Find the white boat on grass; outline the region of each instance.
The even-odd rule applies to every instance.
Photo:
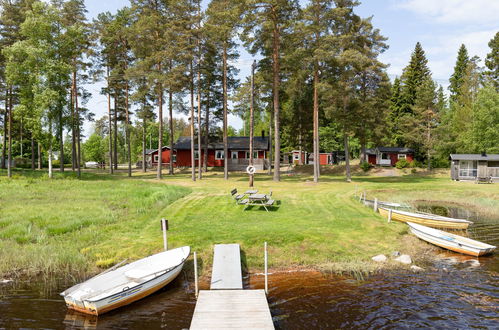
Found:
[[[172,281],[177,277],[190,253],[190,249],[187,245],[183,247],[158,253],[123,266],[100,274],[82,283],[76,285],[68,289],[61,293],[65,300],[67,307],[88,314],[99,315],[122,306],[126,305],[145,297],[160,289]]]
[[[419,238],[435,245],[457,252],[474,256],[482,256],[493,252],[496,248],[495,246],[484,243],[468,238],[418,224],[410,222],[407,222],[412,233]]]

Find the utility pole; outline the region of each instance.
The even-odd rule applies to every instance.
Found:
[[[250,107],[250,139],[249,150],[250,148],[249,166],[253,166],[253,150],[254,128],[254,73],[256,65],[256,61],[255,59],[252,65],[251,78],[251,84]],[[249,187],[253,187],[254,181],[254,174],[249,174]]]

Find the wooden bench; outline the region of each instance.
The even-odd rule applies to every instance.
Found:
[[[246,195],[242,194],[238,194],[237,191],[237,189],[236,188],[231,191],[231,195],[235,200],[237,205],[239,201],[240,200]]]
[[[488,177],[477,177],[475,181],[476,184],[485,183],[492,183],[492,177],[490,176]]]

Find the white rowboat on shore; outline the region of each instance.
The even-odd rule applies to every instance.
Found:
[[[175,279],[182,269],[183,266],[190,253],[190,249],[187,245],[183,247],[158,253],[123,266],[98,275],[82,283],[76,285],[68,289],[61,293],[65,300],[67,307],[88,314],[99,315],[122,306],[129,304],[142,298],[160,289]]]
[[[457,252],[474,256],[482,256],[493,252],[496,248],[495,246],[484,243],[468,238],[436,229],[410,222],[407,222],[412,233],[419,238],[435,245]]]

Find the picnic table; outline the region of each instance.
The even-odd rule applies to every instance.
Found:
[[[255,189],[250,190],[252,189],[248,190],[244,193],[247,195],[257,194],[259,192],[257,191],[259,190]]]
[[[253,194],[248,195],[248,199],[246,203],[244,203],[245,205],[245,210],[247,206],[263,206],[268,213],[267,205],[268,206],[272,206],[274,202],[274,201],[267,196],[268,195],[255,193]]]

